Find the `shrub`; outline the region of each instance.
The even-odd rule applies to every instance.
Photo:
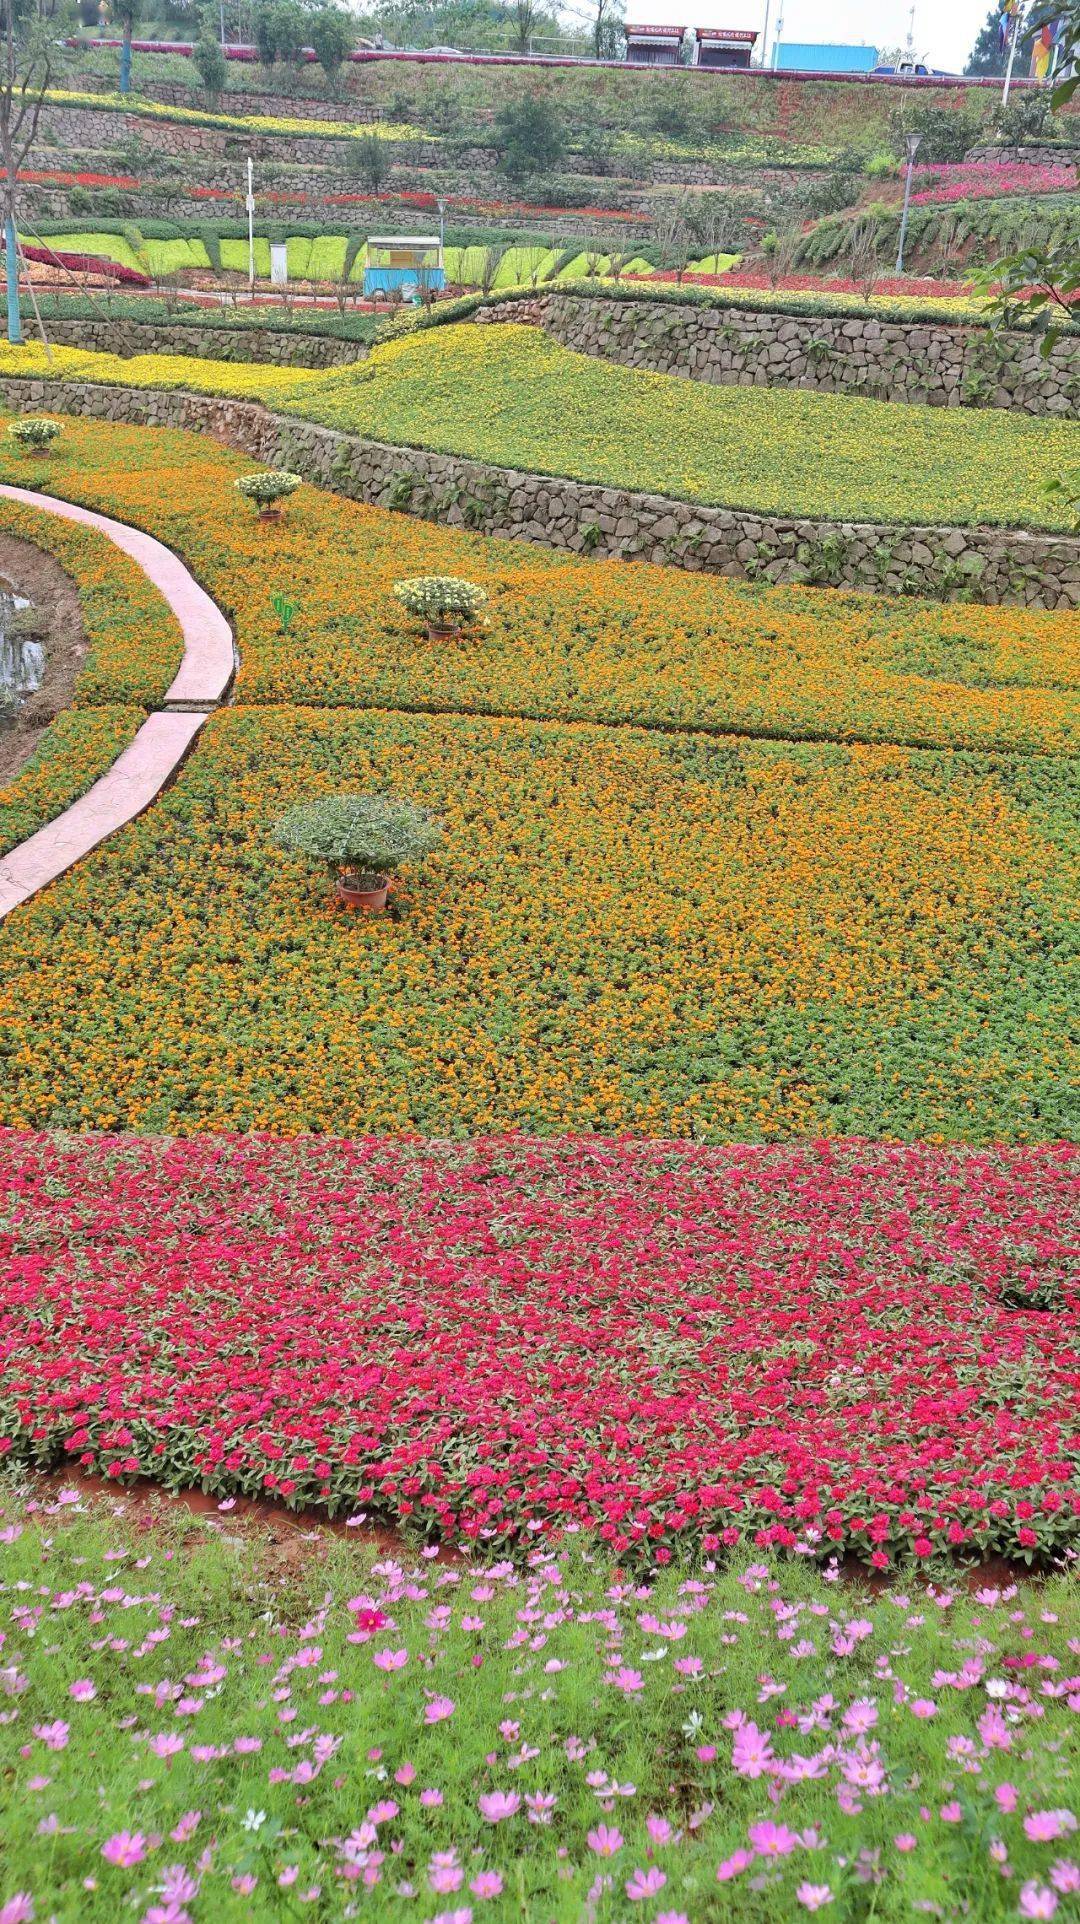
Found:
[[[62,432],[61,424],[45,417],[31,417],[18,418],[10,424],[8,431],[10,436],[22,446],[38,451],[46,449]]]
[[[328,796],[294,806],[277,823],[272,838],[282,850],[325,863],[333,872],[355,878],[357,887],[374,887],[404,864],[428,854],[442,837],[442,825],[424,809],[407,800],[381,794]]]
[[[493,130],[493,143],[499,158],[499,164],[506,175],[513,179],[556,171],[563,154],[564,146],[562,122],[548,101],[537,94],[528,94],[522,99],[507,102],[496,117]]]
[[[247,499],[251,500],[260,508],[271,505],[295,492],[302,484],[302,478],[294,473],[276,470],[267,470],[239,477],[235,483],[236,489]]]
[[[225,88],[227,77],[227,64],[220,45],[205,23],[195,44],[192,59],[203,89],[212,105],[216,104]]]
[[[487,600],[486,591],[472,583],[461,578],[442,576],[412,578],[395,583],[393,592],[411,614],[431,623],[468,621],[474,619]]]

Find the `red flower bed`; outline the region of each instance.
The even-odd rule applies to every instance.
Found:
[[[1077,168],[1075,164],[1050,165],[1026,162],[991,163],[981,162],[933,165],[915,169],[915,179],[923,183],[913,197],[912,205],[948,204],[975,199],[1002,198],[1017,195],[1072,192],[1077,187]]]
[[[138,189],[141,183],[135,177],[111,175],[89,172],[71,172],[60,170],[34,170],[18,169],[17,180],[26,183],[115,188],[131,191]],[[7,169],[0,166],[0,179],[7,179]]]
[[[22,243],[20,251],[24,259],[54,267],[61,267],[77,273],[93,274],[101,278],[139,287],[150,287],[151,281],[148,275],[102,256],[70,251],[57,251],[43,244],[37,245]]]
[[[294,1503],[363,1508],[437,1532],[500,1536],[574,1520],[594,1527],[621,1551],[644,1539],[661,1558],[678,1539],[853,1549],[883,1566],[899,1547],[965,1546],[1023,1555],[1080,1541],[1080,1287],[1076,1260],[1080,1153],[1061,1146],[987,1152],[853,1143],[767,1149],[590,1140],[446,1145],[308,1140],[72,1138],[0,1134],[0,1439],[10,1455],[235,1492],[276,1492]]]

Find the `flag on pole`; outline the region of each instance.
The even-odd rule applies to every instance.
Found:
[[[999,21],[999,34],[1000,44],[1003,50],[1008,44],[1013,31],[1014,22],[1019,11],[1020,0],[1006,0]]]

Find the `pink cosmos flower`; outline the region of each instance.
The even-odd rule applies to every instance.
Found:
[[[478,1873],[470,1882],[469,1889],[479,1899],[490,1899],[501,1895],[503,1888],[503,1881],[499,1873],[493,1870],[486,1870]]]
[[[716,1875],[718,1883],[729,1881],[751,1867],[755,1861],[755,1852],[740,1848],[719,1864]]]
[[[776,1824],[771,1820],[764,1820],[748,1827],[748,1840],[754,1851],[762,1857],[779,1857],[789,1855],[800,1843],[800,1837],[783,1824]]]
[[[1052,1918],[1058,1909],[1058,1898],[1052,1889],[1039,1883],[1035,1880],[1029,1880],[1022,1887],[1019,1894],[1019,1911],[1022,1918],[1044,1920]]]
[[[1032,1842],[1045,1842],[1054,1841],[1077,1830],[1077,1821],[1071,1810],[1057,1809],[1052,1811],[1034,1812],[1025,1817],[1023,1826],[1026,1835]]]
[[[69,1687],[69,1694],[75,1702],[90,1702],[96,1697],[96,1686],[91,1679],[77,1679]]]
[[[961,1823],[963,1816],[963,1810],[961,1804],[955,1799],[947,1802],[941,1806],[939,1815],[942,1821],[952,1824]]]
[[[0,1906],[0,1924],[32,1924],[35,1917],[35,1910],[33,1900],[30,1894],[25,1892],[16,1892]]]
[[[60,1718],[50,1723],[33,1725],[33,1733],[50,1751],[62,1751],[67,1745],[69,1736],[70,1726]]]
[[[455,1707],[454,1701],[444,1696],[436,1696],[429,1701],[425,1708],[424,1719],[426,1724],[433,1725],[450,1718],[453,1714]]]
[[[376,1667],[385,1672],[391,1672],[402,1668],[407,1664],[409,1657],[408,1649],[404,1648],[399,1650],[384,1649],[373,1653],[372,1661]]]
[[[905,1853],[915,1849],[917,1845],[917,1838],[911,1833],[902,1832],[895,1835],[893,1840],[895,1849]]]
[[[602,1823],[587,1833],[587,1843],[593,1852],[602,1857],[611,1857],[621,1849],[624,1841],[621,1832],[615,1827]]]
[[[618,1671],[609,1676],[608,1681],[625,1694],[632,1695],[644,1689],[644,1681],[642,1675],[638,1671],[628,1667],[621,1667]]]
[[[813,1884],[805,1879],[797,1888],[795,1894],[799,1903],[810,1912],[816,1912],[833,1901],[833,1894],[828,1884]]]
[[[106,1861],[115,1866],[126,1868],[134,1866],[143,1860],[146,1855],[147,1847],[146,1840],[142,1833],[133,1833],[123,1830],[110,1837],[101,1848],[101,1854]]]
[[[496,1824],[515,1815],[521,1806],[521,1799],[517,1793],[511,1792],[495,1791],[481,1794],[478,1799],[478,1806],[480,1813],[488,1823]]]
[[[654,1865],[647,1870],[636,1869],[625,1885],[626,1896],[631,1901],[636,1902],[655,1896],[665,1887],[667,1879],[664,1873]]]
[[[1052,1865],[1049,1874],[1050,1881],[1056,1891],[1063,1895],[1075,1893],[1080,1890],[1080,1867],[1074,1861],[1067,1859],[1059,1859]]]
[[[756,1724],[748,1720],[736,1730],[733,1741],[732,1766],[736,1773],[751,1779],[756,1779],[771,1769],[775,1761],[769,1737],[757,1728]]]
[[[937,1714],[938,1706],[931,1700],[921,1698],[913,1700],[910,1706],[911,1712],[915,1717],[926,1720],[933,1718]]]

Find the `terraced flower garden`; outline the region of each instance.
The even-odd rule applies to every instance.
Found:
[[[94,507],[165,541],[229,618],[239,655],[235,685],[154,805],[0,923],[0,1764],[10,1799],[0,1844],[0,1924],[401,1917],[406,1924],[844,1921],[1068,1916],[1078,1894],[1080,1318],[1075,1076],[1080,616],[778,585],[550,553],[296,486],[272,521],[237,490],[252,462],[198,435],[71,418],[46,454],[0,439],[0,479]],[[392,441],[784,511],[1066,527],[1068,506],[1045,485],[1075,459],[1075,424],[632,376],[509,326],[433,328],[333,374],[154,357],[0,351],[0,371],[237,395]],[[182,639],[166,601],[104,536],[0,500],[0,528],[48,549],[79,588],[87,649],[73,699],[0,798],[0,852],[64,810],[163,701]],[[275,832],[287,808],[343,793],[392,794],[437,818],[443,837],[394,882],[387,914],[353,913]],[[464,633],[428,632],[394,587],[437,576],[483,591]],[[127,1484],[175,1496],[100,1503]]]
[[[724,387],[644,373],[564,349],[534,326],[443,325],[376,346],[365,363],[313,374],[303,369],[226,363],[185,356],[111,356],[75,348],[0,347],[0,376],[87,380],[126,387],[189,390],[263,401],[274,410],[399,445],[440,449],[504,466],[755,511],[895,523],[1011,526],[1070,529],[1075,518],[1066,493],[1047,492],[1058,478],[1074,485],[1080,460],[1080,431],[1070,419],[948,410],[793,390]]]

